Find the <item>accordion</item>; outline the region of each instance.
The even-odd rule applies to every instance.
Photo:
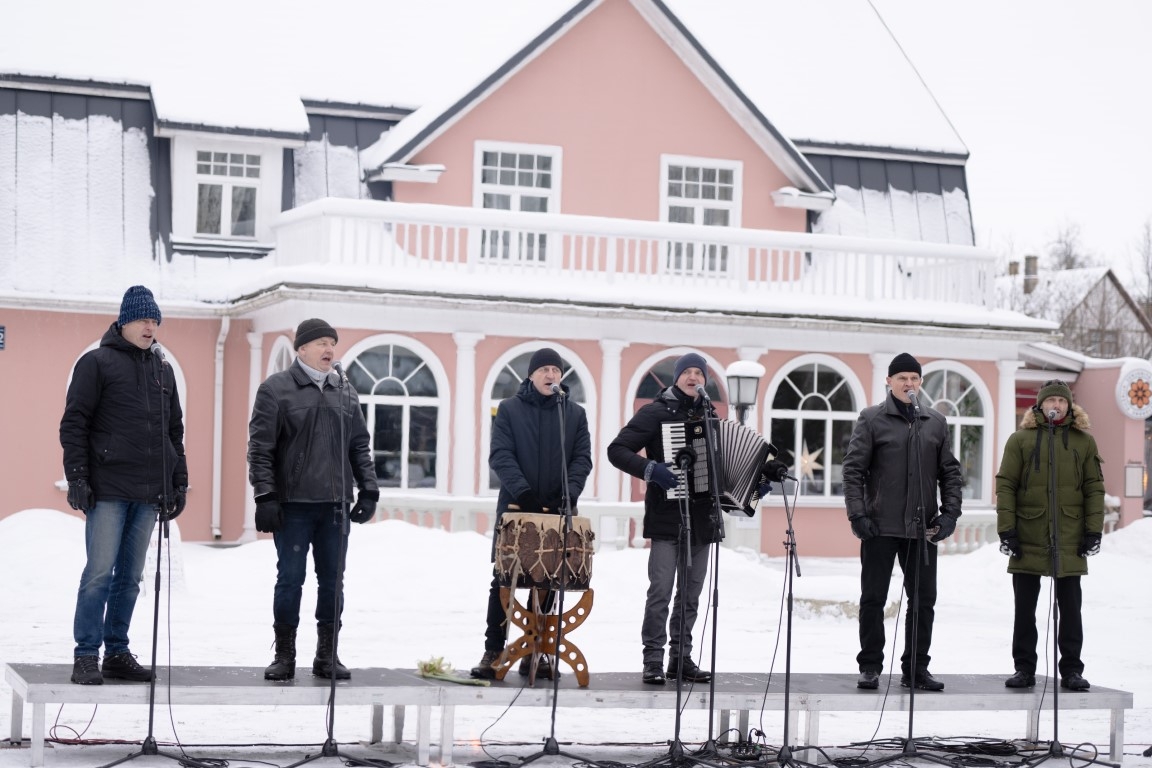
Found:
[[[756,511],[751,504],[759,485],[762,467],[773,455],[770,444],[752,429],[732,421],[714,421],[710,430],[706,421],[668,422],[662,423],[662,443],[666,462],[674,462],[677,454],[682,448],[691,448],[697,457],[687,470],[675,465],[672,470],[678,481],[677,486],[667,492],[668,499],[714,495],[711,480],[714,473],[722,509],[730,511],[740,511],[751,517]],[[716,463],[715,472],[710,472],[710,460],[713,455]],[[709,438],[714,442],[709,451]]]

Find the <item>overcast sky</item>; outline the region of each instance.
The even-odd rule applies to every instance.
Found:
[[[1083,246],[1104,262],[1123,268],[1132,260],[1142,225],[1152,214],[1152,43],[1152,4],[1141,0],[1103,0],[1086,4],[1077,0],[951,0],[942,3],[919,0],[872,0],[948,114],[971,153],[968,172],[977,243],[1001,252],[1040,253],[1063,226],[1078,225]]]
[[[1103,262],[1130,270],[1141,228],[1152,215],[1152,98],[1149,80],[1152,75],[1152,2],[1141,0],[933,0],[805,0],[827,4],[830,10],[845,2],[874,3],[933,92],[971,153],[968,170],[977,244],[1008,254],[1041,253],[1061,229],[1078,225],[1082,247]],[[0,47],[0,67],[32,63],[35,69],[61,71],[81,69],[98,77],[116,69],[117,60],[143,60],[153,68],[163,56],[198,75],[211,66],[227,66],[243,72],[245,59],[270,72],[303,72],[294,82],[335,68],[346,76],[324,79],[325,96],[337,99],[354,80],[375,72],[412,72],[412,57],[424,57],[420,80],[435,80],[434,67],[451,68],[454,58],[405,47],[405,38],[388,40],[370,19],[379,9],[364,0],[336,0],[322,9],[303,0],[280,0],[274,13],[261,12],[262,4],[235,6],[219,0],[158,7],[147,0],[113,0],[95,7],[79,0],[46,0],[11,5],[3,14],[18,32]],[[489,4],[460,0],[455,17],[466,30],[489,24],[539,29],[572,0],[502,0]],[[420,31],[435,24],[440,3],[393,0],[391,13],[406,16],[405,27]],[[475,67],[493,66],[495,52],[473,47],[467,54]],[[817,57],[828,38],[808,30]],[[205,54],[208,39],[226,47],[227,54]],[[783,11],[795,0],[746,0],[751,3],[779,2]]]

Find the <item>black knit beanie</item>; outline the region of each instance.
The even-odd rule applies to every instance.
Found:
[[[538,350],[531,356],[528,369],[528,376],[531,376],[535,371],[541,367],[551,365],[563,370],[563,363],[559,354],[553,349],[545,347]]]
[[[294,349],[298,349],[305,344],[320,338],[329,337],[338,342],[338,333],[326,321],[316,318],[312,318],[301,322],[297,329],[294,344]]]
[[[674,366],[673,384],[678,381],[681,375],[686,369],[696,367],[703,373],[705,383],[707,383],[707,374],[708,368],[707,363],[702,356],[693,352],[689,352],[678,358]]]
[[[891,361],[888,371],[888,376],[890,377],[903,372],[912,372],[918,375],[922,375],[922,369],[920,363],[911,355],[907,353],[900,353]]]

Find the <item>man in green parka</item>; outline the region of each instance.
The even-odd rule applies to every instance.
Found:
[[[997,478],[997,526],[1003,554],[1009,555],[1008,572],[1012,574],[1015,608],[1012,645],[1015,673],[1004,684],[1011,688],[1029,688],[1035,685],[1038,635],[1035,616],[1042,576],[1053,576],[1050,497],[1054,463],[1055,498],[1057,507],[1055,591],[1059,610],[1057,640],[1060,657],[1058,665],[1062,688],[1084,692],[1091,686],[1082,675],[1084,667],[1081,657],[1083,641],[1081,576],[1088,573],[1086,557],[1099,553],[1103,527],[1104,489],[1100,458],[1094,438],[1087,431],[1090,425],[1087,412],[1073,402],[1072,392],[1064,381],[1046,381],[1037,394],[1037,404],[1024,415],[1019,430],[1008,438]]]

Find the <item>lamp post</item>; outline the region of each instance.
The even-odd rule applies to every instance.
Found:
[[[748,409],[756,404],[758,387],[760,380],[766,373],[765,367],[757,362],[743,360],[735,362],[728,366],[725,372],[730,402],[735,409],[738,423],[744,424]]]

